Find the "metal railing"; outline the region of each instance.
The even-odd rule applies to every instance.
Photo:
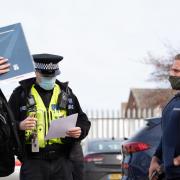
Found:
[[[128,119],[130,118],[124,118],[120,117],[119,112],[120,111],[116,111],[116,114],[113,110],[112,112],[106,111],[106,113],[103,112],[105,111],[98,112],[100,111],[96,111],[94,114],[93,110],[91,113],[87,113],[88,116],[90,121],[91,121],[91,128],[89,134],[87,138],[89,139],[100,138],[112,138],[112,137],[116,138],[120,138],[129,137],[142,127],[146,124],[145,123],[144,119],[140,118],[134,118]]]

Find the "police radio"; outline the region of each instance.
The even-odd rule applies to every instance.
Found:
[[[68,86],[68,81],[67,84],[66,91],[64,91],[62,90],[58,97],[58,107],[61,109],[65,110],[67,108],[68,100],[69,93]]]
[[[35,104],[36,106],[35,100],[33,95],[29,95],[27,99],[27,109],[30,111],[34,110],[35,112]]]
[[[32,134],[31,141],[32,152],[39,152],[39,146],[37,132],[37,122],[36,124],[36,128],[32,130]],[[29,95],[29,97],[27,99],[27,106],[28,112],[31,112],[31,116],[33,117],[36,117],[36,106],[35,108],[36,103],[33,95]]]

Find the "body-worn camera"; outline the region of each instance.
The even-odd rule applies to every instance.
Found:
[[[36,112],[36,105],[35,107],[36,103],[33,95],[29,95],[27,99],[27,111],[30,112]]]
[[[27,99],[27,104],[28,108],[34,107],[36,103],[35,102],[34,96],[33,95],[29,95],[29,97]]]
[[[61,90],[61,92],[58,97],[58,107],[63,110],[65,110],[67,107],[69,94],[68,83],[70,82],[67,82],[66,85],[66,90],[64,91],[65,90]]]
[[[61,91],[61,92],[58,97],[58,105],[60,109],[66,109],[67,108],[68,98],[68,93],[64,91]]]

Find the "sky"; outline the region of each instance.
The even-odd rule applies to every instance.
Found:
[[[128,100],[129,93],[131,88],[156,88],[157,84],[147,81],[152,70],[150,66],[142,63],[142,59],[150,52],[158,56],[162,56],[166,54],[166,49],[163,43],[169,43],[175,48],[179,46],[180,40],[179,8],[180,4],[179,0],[106,0],[33,0],[28,1],[20,0],[7,0],[1,2],[0,19],[0,27],[5,26],[19,22],[22,24],[31,54],[42,53],[60,54],[64,57],[63,61],[59,63],[61,74],[58,78],[61,81],[70,81],[69,85],[78,98],[83,109],[85,110],[120,109],[121,103]],[[16,85],[16,84],[0,84],[4,94],[9,94]]]

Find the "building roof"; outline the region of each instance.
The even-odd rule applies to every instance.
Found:
[[[132,93],[132,97],[133,95],[135,101],[138,108],[155,108],[159,106],[162,108],[167,104],[167,103],[178,91],[170,89],[138,89],[134,88],[136,89],[131,89],[130,93],[130,97]],[[128,101],[129,103],[129,100]]]
[[[122,102],[121,105],[121,109],[125,109],[127,106],[128,102]]]

